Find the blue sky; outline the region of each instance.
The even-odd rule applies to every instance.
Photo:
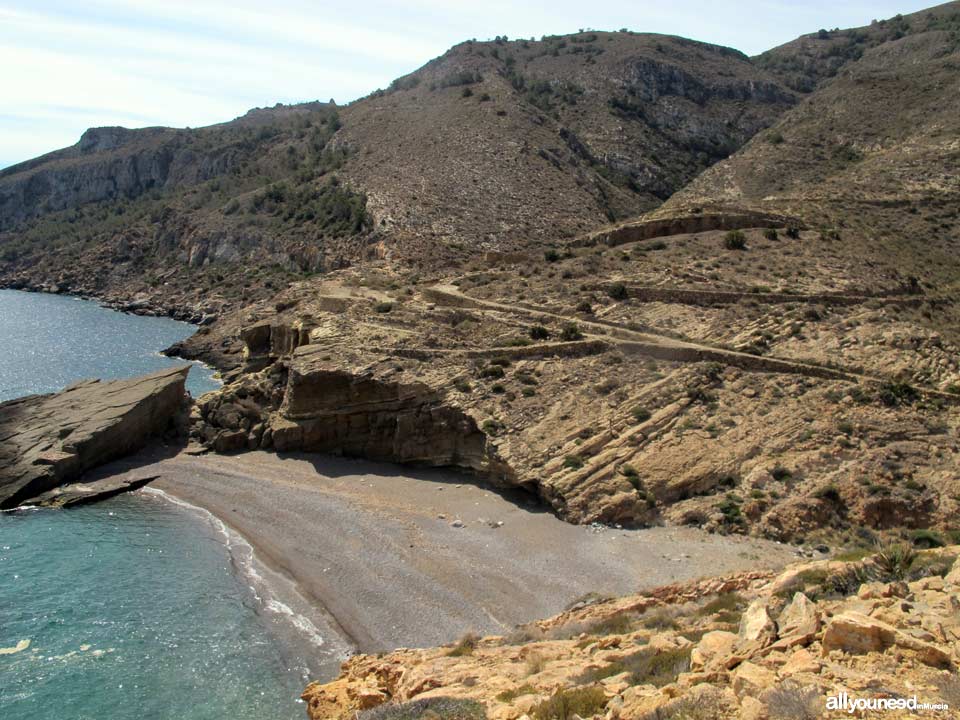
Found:
[[[507,34],[511,38],[575,32],[580,28],[619,29],[675,34],[730,46],[752,55],[821,27],[850,27],[935,4],[931,2],[872,0],[784,2],[772,0],[672,0],[546,0],[537,2],[432,0],[385,1],[221,0],[0,0],[0,168],[73,143],[87,127],[103,125],[145,126],[149,125],[198,126],[231,119],[252,107],[317,99],[348,102],[414,69],[461,40]]]

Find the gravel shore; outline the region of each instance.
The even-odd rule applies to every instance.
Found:
[[[157,460],[144,455],[111,470],[162,475],[152,486],[212,513],[250,542],[258,559],[326,614],[328,624],[357,650],[367,652],[448,643],[467,631],[496,634],[521,623],[553,615],[584,593],[625,594],[671,582],[759,567],[779,567],[795,557],[790,547],[753,539],[710,535],[691,528],[614,529],[570,525],[555,518],[526,493],[502,494],[454,472],[416,469],[318,455],[283,457],[260,451],[229,457],[177,455]]]

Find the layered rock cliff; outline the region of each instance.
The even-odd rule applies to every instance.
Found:
[[[243,311],[234,320],[258,319],[238,332],[245,344],[243,365],[228,375],[224,389],[201,398],[191,431],[196,439],[220,453],[255,448],[333,453],[426,465],[447,465],[475,473],[494,485],[527,488],[565,519],[575,523],[692,524],[720,532],[751,533],[787,540],[831,535],[853,540],[854,528],[949,526],[955,499],[954,393],[892,379],[899,368],[928,363],[943,383],[958,372],[948,361],[951,345],[933,337],[909,350],[895,339],[893,315],[911,311],[916,298],[893,286],[887,296],[867,296],[851,288],[835,295],[813,285],[809,294],[698,291],[691,289],[626,285],[620,279],[588,291],[590,313],[568,307],[562,280],[529,277],[539,302],[510,301],[509,272],[494,278],[466,276],[450,284],[411,285],[393,274],[343,272],[336,277],[294,285],[274,302]],[[828,325],[875,312],[862,306],[889,307],[890,321],[864,323],[860,340],[868,366],[843,365],[802,338],[831,334]],[[698,342],[634,321],[644,311],[687,318],[685,329],[767,344],[736,349],[725,341]],[[745,303],[769,305],[787,324],[737,318]],[[582,256],[558,261],[561,276],[595,260],[592,247]],[[600,251],[616,269],[627,267],[617,247]],[[197,337],[207,347],[228,340],[214,328]],[[705,248],[722,242],[722,231],[700,235]],[[743,331],[763,322],[764,336]]]
[[[134,379],[103,382],[93,380],[78,382],[59,393],[25,397],[0,404],[0,508],[10,508],[26,503],[52,489],[77,481],[86,471],[140,449],[151,438],[163,435],[171,426],[186,401],[185,382],[189,366],[167,369]]]

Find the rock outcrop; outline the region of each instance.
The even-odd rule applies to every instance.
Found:
[[[490,720],[551,717],[548,708],[576,702],[581,717],[611,720],[662,720],[666,718],[702,718],[712,720],[747,720],[821,717],[828,697],[843,692],[858,698],[911,698],[930,703],[955,703],[960,686],[955,671],[960,660],[959,545],[919,554],[893,569],[875,558],[854,562],[823,562],[794,567],[779,575],[751,573],[661,588],[644,595],[596,602],[520,629],[506,637],[465,637],[455,645],[432,649],[402,649],[386,655],[353,657],[343,664],[341,675],[333,682],[311,684],[303,694],[312,720],[352,718],[357,710],[444,698],[453,703],[479,702]],[[906,710],[886,715],[897,719],[916,716]],[[800,590],[791,595],[782,589],[799,583]]]
[[[183,407],[185,399],[185,383],[189,365],[167,369],[133,379],[104,382],[96,380],[81,381],[56,394],[29,396],[0,404],[0,508],[10,508],[23,504],[58,487],[78,480],[87,470],[140,449],[151,437],[163,434]]]

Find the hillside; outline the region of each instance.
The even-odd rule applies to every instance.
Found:
[[[230,313],[178,349],[234,369],[226,394],[203,399],[193,437],[217,451],[250,447],[342,452],[387,460],[462,467],[495,484],[527,488],[567,521],[642,525],[668,522],[785,540],[857,544],[857,528],[950,528],[959,504],[955,409],[960,381],[957,305],[949,291],[957,277],[950,134],[958,116],[949,35],[935,28],[884,41],[864,53],[726,160],[720,161],[647,215],[565,240],[474,256],[456,269],[380,261],[292,284],[273,299]],[[428,76],[375,100],[398,104],[431,93]],[[460,92],[450,102],[473,101]]]
[[[390,256],[413,262],[428,256],[436,268],[483,250],[506,250],[577,234],[608,221],[652,209],[710,164],[728,155],[794,103],[794,95],[736,51],[682,39],[626,33],[581,34],[530,41],[466,42],[388,88],[340,109],[317,103],[257,110],[235,121],[196,130],[99,128],[88,131],[78,144],[0,172],[0,277],[6,282],[126,299],[141,293],[162,309],[176,309],[191,317],[216,312],[227,303],[264,297],[304,273],[323,272],[366,258]]]
[[[931,10],[851,32],[875,40],[862,46],[862,55],[843,64],[833,77],[730,159],[709,169],[659,210],[662,216],[681,214],[697,206],[745,207],[799,217],[812,227],[834,228],[842,239],[830,249],[851,261],[866,257],[901,275],[914,275],[925,289],[942,295],[956,287],[960,161],[960,104],[958,100],[960,57],[960,3],[950,3]],[[833,33],[826,40],[808,37],[772,52],[771,57],[817,57],[817,44],[829,48],[851,34]],[[821,73],[814,63],[811,77]]]
[[[656,206],[708,166],[730,154],[792,104],[795,97],[736,51],[678,38],[650,35],[594,32],[541,40],[461,44],[415,73],[397,80],[391,88],[345,108],[342,141],[359,151],[344,173],[366,191],[377,226],[396,230],[403,239],[411,235],[434,246],[456,242],[466,251],[519,249],[535,242],[574,236],[610,220],[629,216]]]

